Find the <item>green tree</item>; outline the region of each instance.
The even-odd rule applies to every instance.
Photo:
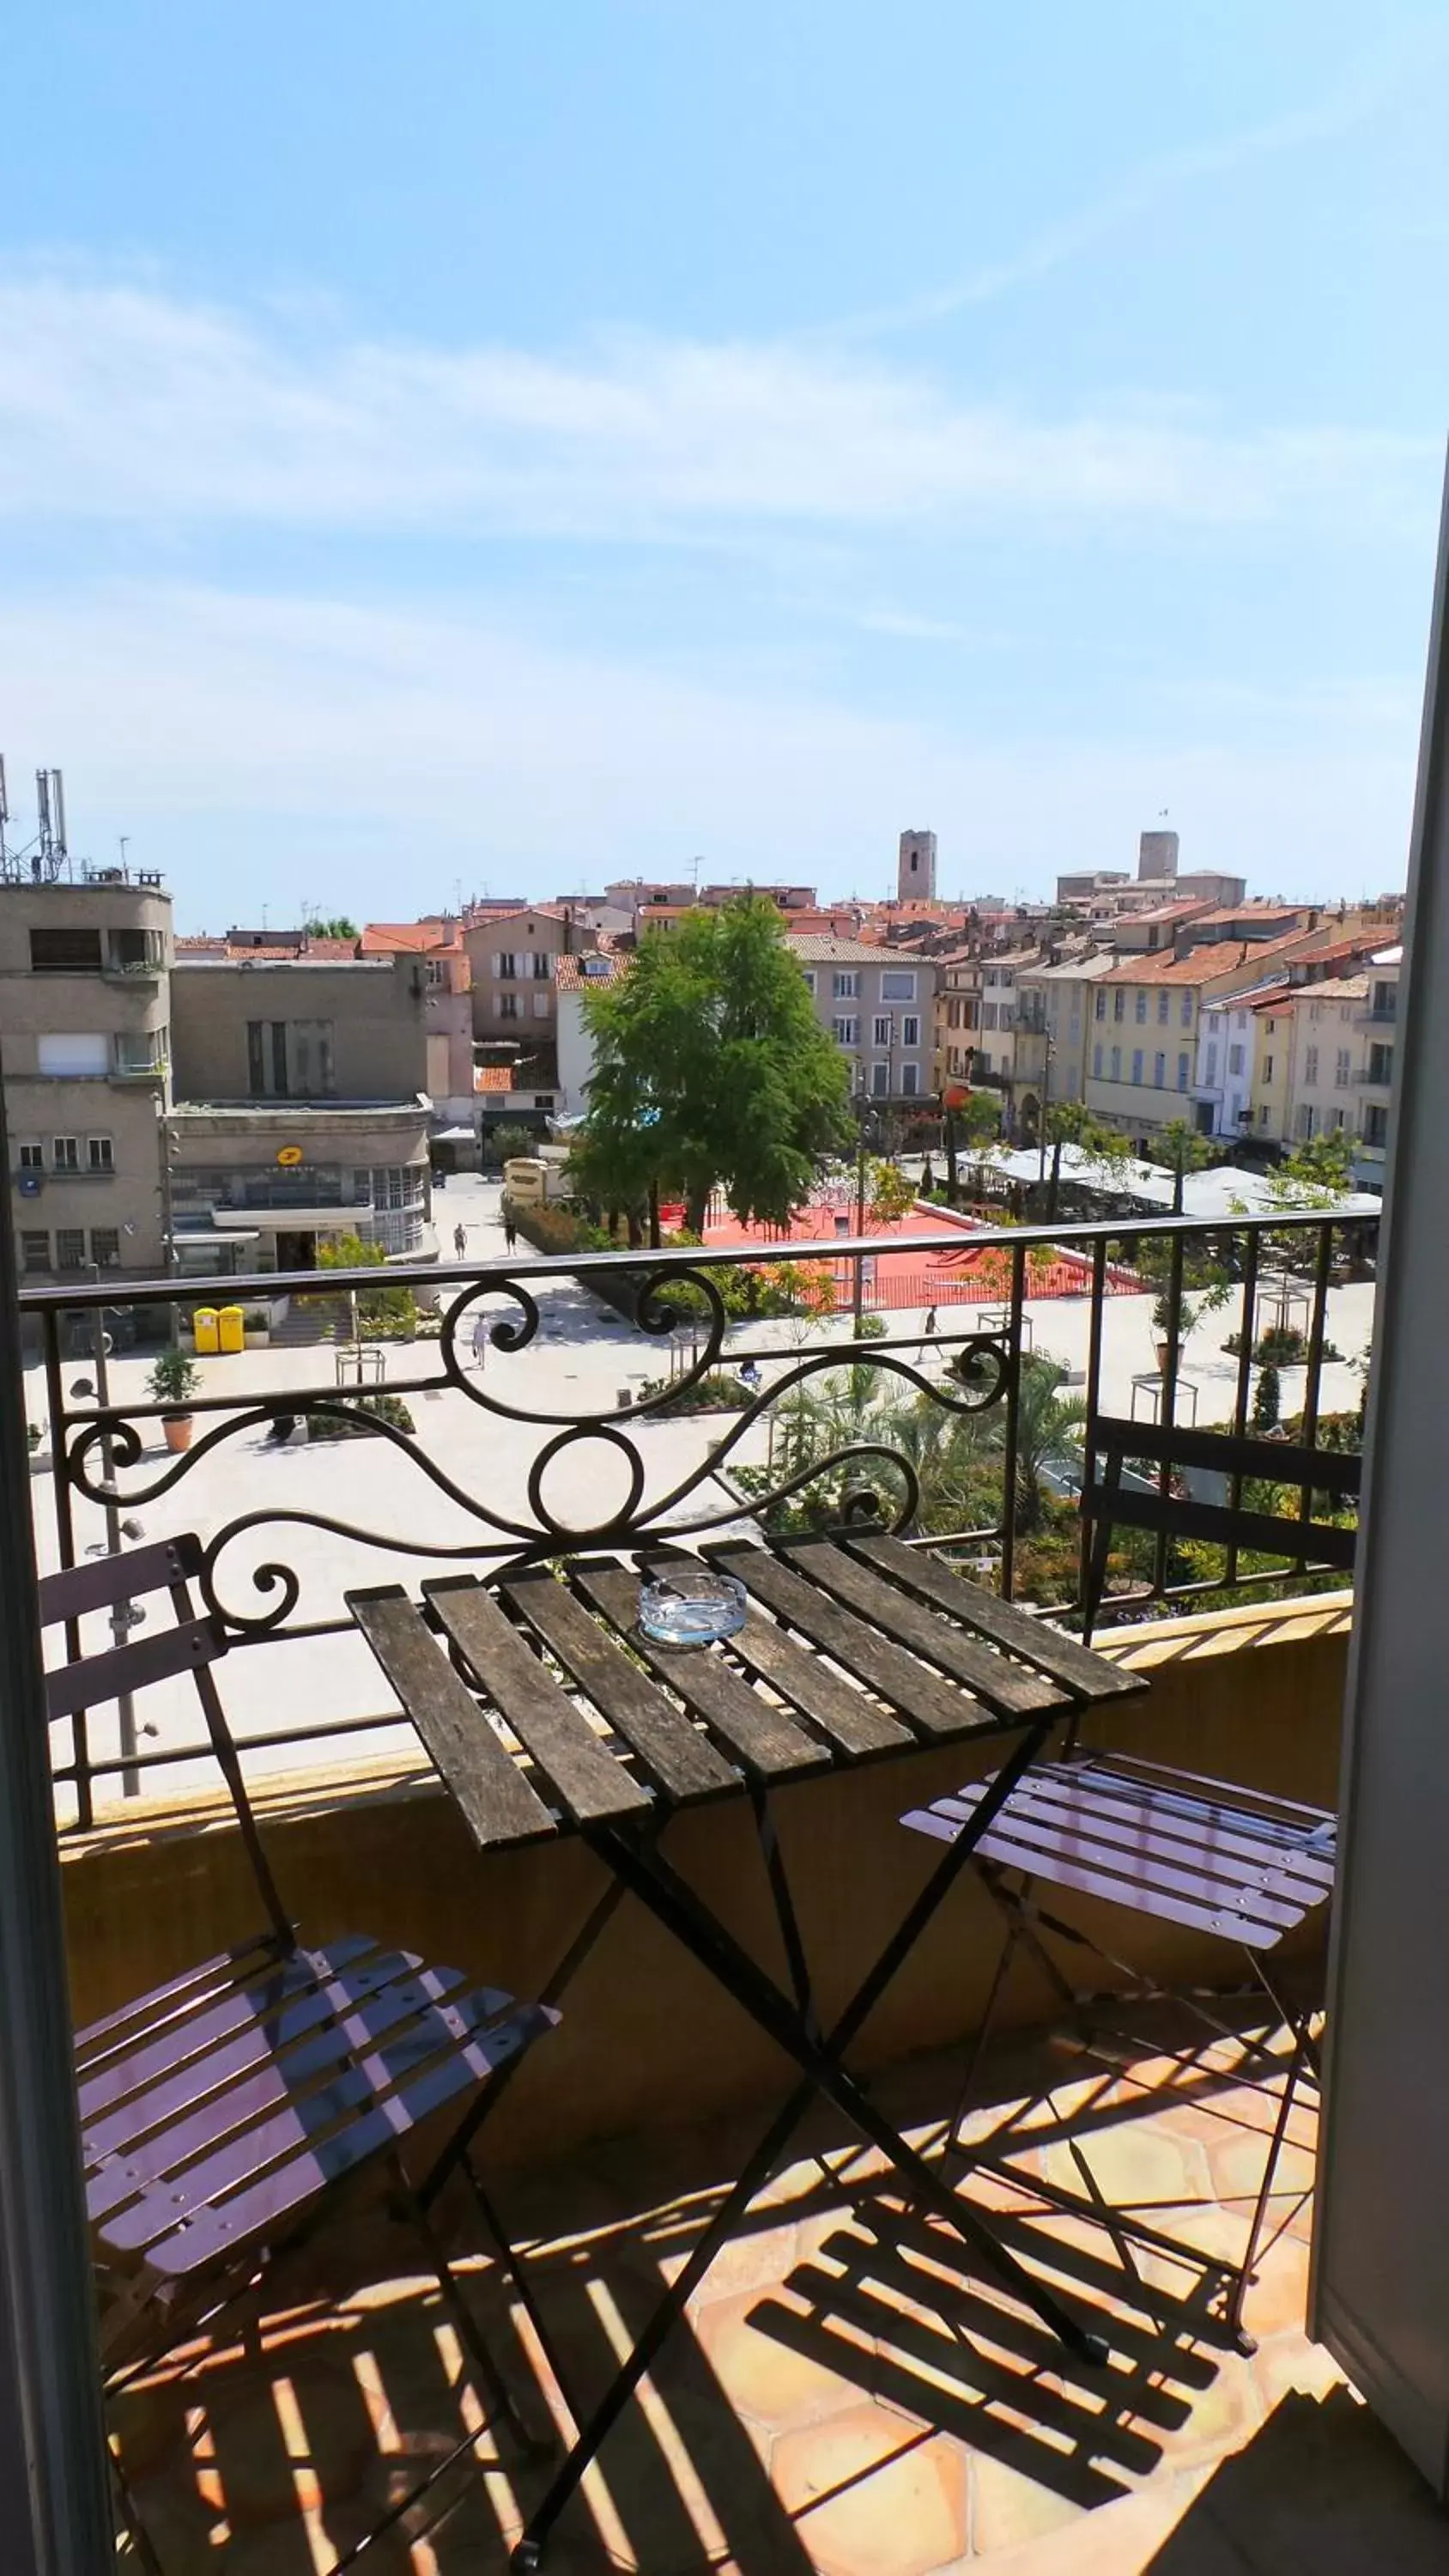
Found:
[[[639,1208],[668,1193],[683,1196],[688,1229],[702,1233],[710,1193],[722,1185],[737,1215],[783,1225],[806,1199],[820,1155],[847,1147],[851,1136],[846,1060],[818,1023],[809,992],[772,904],[751,896],[723,907],[689,912],[673,933],[643,940],[627,977],[583,997],[596,1057],[588,1111],[573,1157],[578,1186],[605,1206]]]
[[[1353,1142],[1347,1128],[1324,1132],[1300,1142],[1267,1177],[1269,1190],[1286,1206],[1310,1206],[1324,1204],[1349,1190],[1353,1158]]]
[[[1049,1102],[1044,1110],[1044,1134],[1051,1147],[1045,1215],[1049,1222],[1057,1214],[1063,1147],[1070,1143],[1089,1157],[1104,1187],[1109,1187],[1131,1156],[1130,1140],[1103,1124],[1080,1099]]]
[[[1060,1395],[1067,1373],[1060,1364],[1042,1355],[1024,1358],[1020,1373],[1017,1424],[1015,1526],[1020,1533],[1031,1533],[1041,1524],[1045,1509],[1044,1480],[1051,1465],[1062,1459],[1072,1445],[1071,1436],[1088,1416],[1084,1399]]]
[[[336,916],[331,918],[317,917],[309,919],[302,925],[308,937],[354,940],[360,935],[356,924],[349,916]]]
[[[1148,1159],[1172,1172],[1174,1176],[1173,1214],[1182,1211],[1184,1177],[1188,1172],[1205,1168],[1223,1159],[1211,1139],[1205,1136],[1189,1121],[1179,1117],[1168,1122],[1150,1137],[1147,1148]]]
[[[417,1318],[416,1298],[410,1288],[380,1286],[356,1292],[358,1320],[376,1336],[387,1337],[414,1329]],[[352,1233],[329,1238],[318,1249],[318,1269],[325,1270],[386,1269],[386,1255],[382,1246]]]
[[[1281,1408],[1280,1374],[1277,1367],[1271,1361],[1261,1367],[1254,1395],[1251,1417],[1252,1428],[1265,1431],[1279,1424]]]

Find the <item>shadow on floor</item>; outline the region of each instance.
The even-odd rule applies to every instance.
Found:
[[[1411,2463],[1365,2406],[1340,2387],[1321,2400],[1299,2393],[1286,2396],[1248,2443],[1214,2470],[1165,2543],[1143,2567],[1142,2576],[1444,2576],[1449,2567],[1449,2518]]]

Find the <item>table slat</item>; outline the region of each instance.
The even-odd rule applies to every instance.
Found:
[[[941,1668],[997,1714],[1008,1718],[1070,1705],[1059,1686],[952,1627],[941,1609],[928,1609],[870,1567],[861,1564],[824,1540],[808,1540],[780,1549],[780,1558],[872,1624]]]
[[[750,1775],[768,1785],[828,1766],[829,1755],[817,1740],[800,1728],[785,1711],[771,1705],[712,1649],[674,1647],[643,1634],[637,1627],[639,1578],[623,1567],[571,1567],[572,1584],[618,1629],[629,1633],[630,1643],[652,1671],[721,1737],[730,1754]],[[677,1570],[677,1558],[650,1571]]]
[[[432,1610],[486,1692],[540,1769],[562,1808],[579,1825],[651,1809],[650,1793],[596,1736],[587,1721],[518,1632],[496,1600],[471,1576],[426,1583],[423,1590]]]
[[[453,1668],[414,1604],[399,1586],[346,1594],[346,1603],[457,1803],[476,1841],[485,1848],[552,1836],[557,1825]]]
[[[927,1603],[944,1609],[993,1642],[1014,1653],[1063,1687],[1075,1700],[1107,1701],[1147,1687],[1146,1679],[1095,1654],[1078,1641],[960,1575],[936,1555],[889,1536],[850,1536],[845,1542],[851,1554],[895,1577]]]
[[[739,1776],[701,1731],[671,1705],[662,1692],[627,1656],[570,1591],[546,1572],[511,1577],[502,1587],[505,1599],[525,1618],[635,1753],[653,1781],[670,1801],[681,1805],[740,1788]]]
[[[858,1676],[930,1740],[942,1740],[975,1731],[990,1719],[980,1703],[955,1684],[950,1684],[824,1595],[772,1551],[738,1543],[726,1543],[705,1551],[712,1562],[737,1575],[756,1596],[848,1672]]]
[[[729,1639],[731,1653],[790,1702],[824,1736],[837,1755],[856,1762],[908,1748],[916,1741],[906,1727],[835,1673],[782,1628],[751,1607],[743,1628]]]

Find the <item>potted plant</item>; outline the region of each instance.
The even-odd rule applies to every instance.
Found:
[[[191,1444],[193,1424],[192,1416],[186,1408],[187,1399],[195,1394],[200,1384],[200,1372],[194,1361],[176,1346],[159,1353],[147,1381],[147,1392],[153,1401],[175,1408],[162,1416],[162,1428],[167,1447],[174,1452],[186,1451]]]

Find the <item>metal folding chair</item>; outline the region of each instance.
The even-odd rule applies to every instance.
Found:
[[[1024,1948],[1068,2010],[1089,2015],[1101,2029],[1125,2005],[1170,1997],[1219,2037],[1242,2037],[1200,1994],[1171,1990],[1145,1979],[1081,1927],[1041,1907],[1036,1891],[1042,1884],[1222,1939],[1240,1949],[1253,1982],[1292,2037],[1287,2061],[1264,2048],[1255,2051],[1282,2089],[1241,2263],[1225,2275],[1225,2333],[1242,2350],[1254,2349],[1241,2320],[1295,2096],[1305,2075],[1317,2081],[1318,2061],[1311,2030],[1315,2001],[1290,2002],[1286,1982],[1264,1959],[1332,1894],[1336,1821],[1330,1812],[1145,1762],[1072,1750],[1062,1759],[1030,1766],[981,1837],[972,1864],[1008,1927],[982,2022],[974,2040],[951,2136],[958,2138],[1014,1960]],[[949,1843],[958,1836],[991,1786],[985,1779],[902,1817],[908,1827]],[[1134,1982],[1128,1991],[1084,1991],[1066,1975],[1048,1941],[1089,1953]],[[1073,2210],[1160,2250],[1166,2240],[1092,2198],[1058,2195]]]
[[[228,1644],[219,1620],[196,1614],[189,1583],[201,1566],[200,1541],[188,1534],[55,1574],[40,1584],[43,1622],[66,1622],[68,1659],[46,1675],[50,1719],[64,1719],[165,1676],[191,1671],[258,1890],[265,1926],[250,1941],[202,1962],[81,2031],[75,2040],[86,2199],[98,2246],[102,2359],[111,2395],[257,2284],[268,2263],[312,2225],[326,2199],[373,2158],[386,2161],[397,2210],[416,2229],[477,2379],[486,2420],[505,2415],[526,2447],[535,2449],[400,2157],[408,2133],[450,2101],[493,2085],[559,2016],[360,1934],[305,1947],[281,1904],[211,1668]],[[164,1590],[176,1621],[105,1653],[81,1653],[79,1621],[88,1613]],[[471,2431],[340,2561],[341,2568],[408,2512],[487,2427]],[[531,2316],[535,2301],[468,2164],[500,2253]],[[123,2513],[146,2566],[158,2569],[116,2460]]]

